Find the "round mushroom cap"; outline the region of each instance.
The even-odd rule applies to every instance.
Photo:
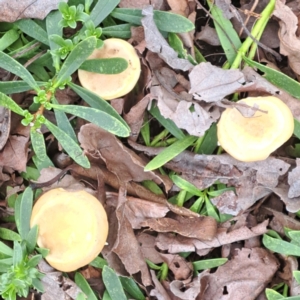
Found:
[[[140,76],[141,68],[140,60],[135,50],[131,44],[121,39],[116,38],[104,39],[104,45],[99,49],[95,49],[88,59],[111,58],[116,58],[118,57],[126,59],[128,63],[127,69],[118,74],[101,74],[90,72],[83,70],[78,70],[78,74],[79,80],[82,86],[106,100],[110,100],[124,96],[132,90],[136,84]]]
[[[56,188],[45,193],[38,199],[33,208],[30,224],[31,227],[38,225],[39,229],[37,243],[39,247],[46,248],[50,250],[49,254],[45,258],[50,265],[56,269],[65,272],[73,271],[88,264],[100,253],[104,246],[108,235],[108,223],[106,213],[101,203],[93,196],[85,191],[68,191],[61,188]]]
[[[269,155],[283,144],[292,136],[294,129],[294,121],[293,116],[288,106],[278,98],[271,96],[266,97],[251,97],[238,101],[237,103],[242,102],[250,106],[257,104],[261,110],[267,111],[267,113],[256,111],[253,117],[245,117],[235,108],[227,108],[222,114],[219,122],[217,125],[217,134],[219,142],[225,151],[238,160],[246,162],[260,161],[266,159]]]

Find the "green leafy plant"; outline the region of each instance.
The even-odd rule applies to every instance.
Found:
[[[44,275],[36,268],[43,256],[35,253],[38,229],[37,227],[30,228],[30,218],[32,209],[33,197],[33,192],[30,188],[26,188],[24,192],[17,197],[15,204],[15,220],[17,227],[18,233],[5,228],[0,228],[0,237],[4,240],[13,241],[13,249],[0,241],[0,294],[3,299],[8,300],[13,300],[17,299],[17,296],[23,297],[27,297],[31,287],[43,293],[43,287],[40,280]],[[39,249],[44,255],[48,254],[46,249]]]

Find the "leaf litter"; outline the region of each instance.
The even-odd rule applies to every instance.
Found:
[[[143,66],[138,92],[134,92],[123,98],[110,101],[130,126],[132,134],[128,140],[121,140],[97,126],[78,120],[78,141],[91,162],[91,169],[84,169],[67,159],[63,176],[50,186],[48,181],[62,173],[62,168],[48,168],[42,170],[38,182],[45,185],[42,190],[57,187],[84,188],[98,197],[105,206],[110,224],[108,243],[101,254],[119,275],[131,276],[143,287],[148,297],[159,299],[210,299],[265,299],[264,290],[284,281],[289,286],[290,296],[299,295],[299,286],[292,274],[298,267],[297,259],[273,253],[264,247],[260,237],[272,229],[284,236],[286,227],[298,231],[300,227],[296,214],[300,209],[299,158],[287,157],[285,150],[280,149],[264,161],[249,163],[240,162],[226,154],[206,153],[193,153],[193,149],[185,150],[163,166],[167,172],[174,172],[200,191],[207,190],[217,183],[233,188],[209,199],[221,215],[231,214],[231,219],[221,222],[210,216],[200,215],[186,206],[178,207],[167,200],[178,193],[179,189],[166,174],[157,170],[145,172],[144,168],[151,158],[157,155],[166,148],[145,146],[139,135],[145,125],[144,118],[151,106],[157,106],[161,115],[188,134],[202,137],[219,118],[225,107],[236,107],[248,117],[260,107],[240,107],[229,100],[234,93],[252,96],[272,94],[280,98],[289,106],[296,120],[300,120],[299,100],[267,81],[261,73],[247,66],[242,69],[222,69],[222,63],[216,64],[214,60],[199,63],[195,66],[186,58],[179,57],[158,29],[153,19],[153,9],[164,10],[170,9],[198,22],[197,14],[203,13],[195,1],[151,1],[121,0],[118,7],[143,9],[142,26],[132,28],[131,42],[139,53]],[[287,58],[289,67],[295,74],[295,79],[299,73],[299,31],[298,24],[299,8],[291,2],[287,3],[277,0],[271,24],[267,28],[261,42],[272,48],[279,48],[280,53]],[[32,155],[29,151],[29,132],[18,126],[13,113],[6,144],[0,152],[1,175],[0,179],[2,186],[22,186],[23,180],[18,173],[24,172]],[[194,31],[180,35],[188,53],[195,55],[190,46],[194,39],[204,48],[213,53],[220,44],[211,22],[200,22]],[[62,275],[44,271],[46,291],[43,299],[75,299],[79,290],[73,282],[62,281]],[[44,18],[48,11],[57,8],[57,3],[40,5],[39,1],[27,4],[28,10],[21,11],[23,3],[16,5],[12,17],[3,11],[4,21],[13,21],[19,18]],[[222,257],[229,260],[221,266],[194,272],[193,262]],[[157,280],[157,273],[147,265],[146,259],[155,264],[166,263],[169,269],[168,277],[161,280]],[[267,2],[261,0],[256,10],[253,1],[241,1],[241,10],[252,9],[252,15],[259,14]],[[226,11],[225,17],[232,19],[229,1],[215,1],[219,8]],[[57,97],[60,103],[74,103],[79,100],[70,98],[64,90]],[[259,58],[271,66],[275,60],[260,49]],[[60,148],[49,135],[51,152],[62,153]],[[157,193],[145,186],[146,181],[155,183],[161,192]],[[149,114],[152,134],[160,130],[162,125],[152,122]],[[32,15],[29,11],[33,4],[39,7],[38,13]],[[232,21],[237,31],[242,31],[238,21]],[[251,17],[247,24],[249,31],[255,19]],[[187,199],[185,205],[195,200],[195,195],[193,199]],[[248,34],[243,31],[242,39]],[[95,278],[101,280],[101,273]],[[181,253],[191,253],[188,257]],[[244,20],[248,17],[241,13]]]

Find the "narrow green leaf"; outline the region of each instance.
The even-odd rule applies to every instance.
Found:
[[[119,4],[120,0],[100,0],[102,1],[97,1],[96,4],[91,12],[90,17],[94,24],[97,26],[112,12],[115,7]]]
[[[122,25],[118,25],[105,27],[102,29],[102,34],[106,36],[117,38],[128,39],[131,37],[131,27],[134,27],[130,24],[120,24]]]
[[[155,104],[153,104],[150,110],[151,115],[155,117],[161,125],[165,128],[175,137],[180,140],[181,138],[182,140],[185,136],[185,135],[182,130],[178,128],[174,122],[170,119],[167,119],[162,116],[158,108]]]
[[[0,265],[3,264],[1,265],[6,265],[11,266],[13,262],[12,257],[8,258],[0,259]]]
[[[28,253],[32,253],[34,250],[36,246],[38,235],[38,225],[35,225],[35,226],[31,228],[26,238],[26,247],[28,251]]]
[[[232,64],[237,54],[238,49],[240,48],[242,44],[238,35],[233,26],[231,21],[223,16],[222,10],[212,3],[214,1],[210,0],[207,2],[210,8],[210,13],[212,14],[214,23],[220,42],[225,53],[227,59],[230,64]]]
[[[105,58],[101,59],[90,59],[85,61],[79,68],[79,69],[85,70],[91,72],[103,74],[117,74],[122,72],[126,70],[128,66],[128,61],[123,58]]]
[[[180,15],[169,12],[164,11],[154,10],[154,21],[157,26],[159,30],[166,32],[171,32],[175,33],[186,32],[193,30],[195,28],[193,23],[188,19]],[[138,9],[122,8],[115,8],[111,14],[114,18],[136,25],[142,25],[141,20],[143,16],[142,14],[142,10]]]
[[[19,234],[9,229],[5,228],[0,228],[0,238],[4,240],[17,241],[21,241],[21,238]]]
[[[263,237],[263,243],[265,247],[274,252],[280,253],[288,256],[291,255],[296,256],[300,256],[300,247],[291,243],[285,241],[270,237],[269,235],[264,234]]]
[[[4,107],[9,109],[17,114],[24,116],[24,110],[12,99],[4,94],[5,93],[0,92],[0,105]]]
[[[84,293],[81,292],[77,295],[76,300],[86,300],[86,298],[84,294]]]
[[[293,271],[293,276],[299,285],[300,283],[300,271],[296,270],[298,271]]]
[[[45,67],[42,66],[38,64],[34,63],[33,63],[28,66],[28,70],[34,75],[37,80],[41,80],[42,81],[47,82],[51,79],[49,74],[48,71],[46,71]]]
[[[290,230],[288,234],[289,236],[293,241],[294,242],[298,244],[299,246],[300,242],[300,231],[296,230]]]
[[[1,38],[0,41],[0,51],[2,51],[4,50],[12,44],[19,38],[19,34],[17,30],[13,28],[13,29],[8,30]]]
[[[212,154],[216,148],[217,146],[218,141],[217,134],[217,128],[216,123],[213,123],[211,127],[207,130],[204,136],[203,140],[197,153],[200,154]]]
[[[69,78],[80,66],[90,55],[96,47],[97,39],[93,36],[91,36],[82,41],[83,42],[78,43],[70,53],[67,58],[64,62],[57,76],[55,83],[55,87],[57,87]]]
[[[175,185],[176,185],[181,189],[187,191],[193,195],[199,196],[203,196],[203,192],[201,191],[195,186],[189,182],[177,175],[172,175],[171,178]]]
[[[91,263],[88,264],[92,266],[94,266],[92,267],[103,269],[104,266],[108,264],[106,260],[100,257],[96,257]]]
[[[48,156],[47,157],[45,160],[40,160],[35,154],[32,158],[33,161],[35,165],[38,170],[39,171],[40,171],[45,168],[47,168],[51,166],[53,167],[54,166],[52,162]]]
[[[73,83],[69,83],[68,85],[70,86],[72,90],[76,92],[80,97],[92,107],[99,110],[104,112],[120,122],[121,124],[130,130],[127,124],[111,105],[106,101],[101,98],[97,95]]]
[[[0,67],[16,75],[21,78],[31,86],[34,90],[38,91],[39,87],[37,83],[33,77],[26,68],[17,61],[8,55],[0,51]]]
[[[58,11],[53,11],[48,14],[46,18],[46,26],[48,38],[49,43],[51,51],[56,49],[60,47],[50,39],[49,38],[51,35],[55,34],[59,36],[62,36],[62,27],[57,25],[62,18],[61,12],[57,10]]]
[[[33,192],[31,188],[27,187],[23,193],[21,198],[19,201],[20,201],[20,205],[18,214],[20,217],[20,224],[19,233],[22,239],[25,240],[30,230],[30,221],[32,209],[33,201]]]
[[[119,278],[124,289],[130,296],[132,298],[136,300],[145,300],[146,298],[142,292],[139,287],[133,279],[128,277],[124,277],[120,276]]]
[[[102,278],[105,286],[112,300],[127,300],[127,298],[124,292],[119,278],[113,270],[107,266],[104,266],[102,274]]]
[[[42,255],[38,254],[40,255],[36,255],[32,256],[28,262],[28,266],[32,267],[32,268],[37,266],[38,264],[42,259],[43,258]]]
[[[208,259],[204,260],[196,261],[193,262],[193,267],[195,271],[204,270],[214,268],[224,264],[229,260],[226,258],[217,258],[215,259]]]
[[[78,143],[78,141],[76,135],[72,126],[68,118],[64,112],[56,109],[54,109],[54,111],[57,123],[57,126],[66,133],[77,143]],[[52,103],[57,104],[59,104],[55,97],[52,98]]]
[[[45,123],[46,126],[51,132],[59,142],[65,150],[75,162],[85,168],[90,168],[90,163],[87,157],[86,157],[81,149],[77,143],[63,131],[59,128],[50,122],[50,121],[46,120]]]
[[[19,93],[30,90],[33,88],[24,81],[0,81],[0,92],[4,93],[5,94],[10,94]],[[47,83],[43,82],[37,82],[38,86],[43,86]]]
[[[32,146],[35,153],[39,160],[46,160],[47,157],[46,148],[44,137],[42,133],[37,129],[33,127],[31,127],[30,134]]]
[[[97,298],[94,293],[90,286],[86,280],[81,273],[77,272],[76,271],[75,278],[75,282],[79,288],[80,288],[87,297],[88,300],[97,300]]]
[[[207,197],[205,197],[205,201],[206,211],[207,215],[212,217],[218,222],[220,222],[220,219],[218,214],[216,210],[216,208]]]
[[[38,41],[46,45],[49,45],[48,36],[46,31],[34,21],[30,19],[22,19],[15,22],[15,23],[21,31],[25,33],[33,38]]]
[[[21,263],[24,257],[23,252],[23,250],[21,244],[18,242],[14,242],[13,253],[13,266],[16,267]]]
[[[182,152],[196,141],[197,137],[191,136],[186,136],[186,137],[177,141],[173,144],[170,146],[166,148],[161,152],[145,166],[144,170],[146,171],[150,171],[159,168]]]
[[[266,288],[265,292],[266,294],[267,299],[270,300],[282,300],[286,299],[285,297],[276,291],[272,289]]]
[[[13,256],[13,249],[12,249],[2,242],[0,240],[0,253],[4,254],[8,256]]]
[[[118,136],[125,137],[129,136],[130,132],[129,128],[122,123],[117,119],[103,111],[94,108],[81,106],[71,105],[59,105],[51,104],[54,109],[65,111],[64,112],[72,114],[88,121],[114,134]]]
[[[44,287],[40,279],[34,278],[32,280],[32,284],[33,288],[42,293],[44,293]]]
[[[243,57],[243,58],[249,66],[254,67],[258,69],[263,72],[264,72],[264,78],[265,78],[270,82],[281,89],[285,90],[287,92],[294,97],[300,99],[300,83],[297,81],[279,71],[276,70],[263,65],[257,62],[251,60],[246,57]]]

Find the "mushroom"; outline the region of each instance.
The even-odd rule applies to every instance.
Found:
[[[250,106],[257,104],[259,108],[252,117],[245,117],[235,108],[227,108],[222,114],[217,127],[217,134],[219,142],[223,149],[236,159],[241,161],[248,162],[258,161],[266,159],[269,155],[283,144],[292,136],[294,129],[294,121],[293,116],[288,106],[279,99],[271,95],[266,97],[251,97],[238,101],[246,104]]]
[[[102,74],[90,72],[83,70],[78,70],[78,74],[79,80],[82,86],[106,100],[114,99],[125,95],[133,89],[139,78],[141,70],[141,66],[139,58],[132,45],[126,41],[116,38],[112,38],[104,40],[104,45],[99,49],[95,49],[88,59],[109,58],[114,58],[118,57],[126,59],[128,63],[127,69],[118,74]]]
[[[67,272],[73,271],[91,262],[101,251],[105,245],[108,233],[108,223],[106,213],[102,205],[95,197],[83,190],[77,191],[68,191],[61,188],[56,188],[45,193],[38,199],[33,208],[30,222],[30,226],[38,225],[39,229],[37,243],[39,247],[46,248],[50,250],[46,258],[47,261],[51,266],[60,271]]]

